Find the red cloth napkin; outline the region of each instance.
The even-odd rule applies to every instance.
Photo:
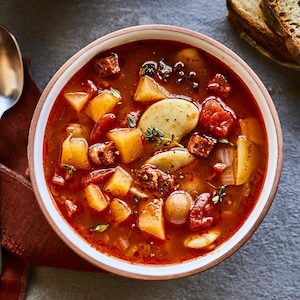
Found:
[[[27,148],[27,143],[29,128],[34,109],[39,98],[40,92],[31,75],[29,68],[29,60],[24,58],[25,85],[21,98],[15,106],[4,114],[0,122],[0,219],[3,253],[3,271],[0,280],[0,299],[22,299],[25,295],[27,282],[30,266],[45,266],[84,271],[102,271],[84,260],[76,254],[64,244],[48,224],[39,207],[35,198],[28,175]],[[15,298],[8,294],[14,290],[21,297]],[[11,289],[14,283],[16,288]]]

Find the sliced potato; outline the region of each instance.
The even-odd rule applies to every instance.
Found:
[[[202,234],[196,233],[190,236],[184,241],[184,245],[189,248],[198,249],[200,249],[205,248],[209,246],[219,237],[220,233],[219,231],[215,230],[211,230],[207,232]]]
[[[257,165],[260,158],[260,154],[257,147],[248,139],[244,136],[239,136],[237,140],[236,156],[234,162],[234,168],[235,184],[240,185],[248,182],[252,174],[258,166]]]
[[[187,69],[191,70],[195,70],[197,73],[198,80],[200,85],[204,83],[209,79],[208,76],[209,76],[206,64],[206,61],[200,51],[194,48],[187,48],[180,50],[176,55],[176,61],[180,61],[183,62]]]
[[[83,108],[85,104],[86,104],[89,97],[89,94],[85,92],[66,92],[68,93],[64,93],[64,97],[71,106],[75,111],[80,112]]]
[[[206,67],[206,63],[205,60],[198,50],[195,48],[185,48],[181,50],[176,54],[176,56],[177,60],[183,62],[184,64],[189,66],[189,69],[198,70]]]
[[[108,132],[107,137],[113,141],[116,147],[120,153],[120,156],[123,162],[127,164],[133,161],[142,156],[143,152],[142,131],[138,128],[117,128]]]
[[[262,129],[257,119],[253,118],[246,118],[244,119],[240,119],[239,121],[240,127],[241,125],[242,135],[244,135],[245,136],[254,143],[257,144],[261,145],[265,142]]]
[[[159,100],[169,97],[169,93],[165,88],[161,86],[152,78],[146,75],[140,77],[139,83],[133,98],[134,98],[135,101],[142,102],[156,101]]]
[[[189,193],[192,197],[196,197],[200,192],[205,192],[207,189],[207,184],[206,177],[204,176],[200,176],[197,172],[193,171],[195,172],[187,172],[185,173],[183,178],[179,180],[179,188]]]
[[[128,192],[131,187],[133,181],[131,175],[124,170],[123,168],[119,167],[117,167],[115,173],[109,178],[104,187],[105,191],[110,193],[115,196],[122,197],[124,197]]]
[[[61,152],[60,163],[62,167],[68,165],[72,166],[76,169],[89,170],[91,167],[88,157],[88,146],[87,141],[83,138],[72,138],[72,135],[69,135],[63,142]]]
[[[138,125],[142,132],[146,132],[148,128],[154,127],[158,129],[163,132],[165,138],[172,139],[179,142],[183,136],[184,136],[195,128],[198,122],[199,116],[199,111],[197,107],[191,102],[186,100],[180,99],[172,98],[170,99],[164,99],[157,102],[151,105],[142,115]]]
[[[197,158],[186,150],[187,149],[173,149],[175,150],[171,150],[159,153],[153,156],[146,161],[146,163],[151,164],[156,166],[160,169],[166,172],[174,172],[181,168],[186,167],[191,165],[197,161]]]
[[[138,223],[140,230],[144,232],[154,236],[162,240],[165,240],[165,237],[164,220],[162,208],[163,204],[161,200],[157,199],[151,200],[143,201],[140,202],[140,203]]]
[[[88,205],[99,212],[103,211],[108,206],[109,202],[109,198],[104,195],[101,190],[98,186],[92,183],[85,187],[84,190]]]
[[[97,96],[89,101],[84,111],[94,122],[96,122],[107,113],[111,112],[120,100],[121,99],[113,95],[110,91],[106,90],[105,90],[102,92]]]

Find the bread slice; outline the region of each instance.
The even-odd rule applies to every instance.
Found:
[[[291,55],[298,64],[300,64],[300,0],[261,0],[261,9],[265,18],[265,21],[269,27],[273,30],[280,36],[285,40],[286,47]]]
[[[278,63],[293,69],[300,70],[300,65],[296,64],[294,58],[286,48],[285,41],[283,37],[277,34],[266,24],[264,16],[260,7],[261,0],[226,0],[226,3],[228,11],[227,16],[229,20],[239,33],[241,37],[257,49],[264,55]]]

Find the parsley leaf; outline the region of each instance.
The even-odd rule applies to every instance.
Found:
[[[74,166],[66,164],[63,165],[66,170],[67,170],[68,174],[68,175],[72,176],[74,170],[75,172],[76,170],[76,168]]]
[[[109,226],[109,224],[98,224],[90,228],[90,231],[95,232],[104,232]]]
[[[231,146],[236,147],[236,143],[231,142],[226,138],[219,138],[218,141],[223,144],[226,144]]]
[[[128,125],[132,128],[136,127],[136,122],[134,118],[129,113],[127,116],[127,121]]]
[[[121,95],[120,91],[112,87],[111,86],[110,90],[113,95],[117,98],[121,99],[122,98]]]

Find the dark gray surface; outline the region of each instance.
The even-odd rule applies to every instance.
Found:
[[[300,204],[299,200],[300,184],[299,150],[300,146],[300,72],[293,71],[275,64],[264,57],[240,39],[226,18],[225,0],[167,1],[140,0],[136,1],[100,0],[83,1],[59,0],[0,0],[0,22],[9,28],[18,39],[23,55],[32,58],[31,68],[33,75],[42,90],[51,77],[65,61],[81,48],[95,39],[115,30],[132,25],[155,23],[168,24],[182,26],[205,34],[219,41],[240,55],[257,73],[270,92],[277,108],[282,125],[285,147],[285,155],[283,171],[277,195],[270,210],[260,227],[249,241],[234,255],[216,267],[203,273],[177,280],[153,282],[128,279],[112,275],[83,273],[49,268],[39,268],[32,270],[27,299],[206,299],[299,299],[300,271],[300,234],[299,223]]]

